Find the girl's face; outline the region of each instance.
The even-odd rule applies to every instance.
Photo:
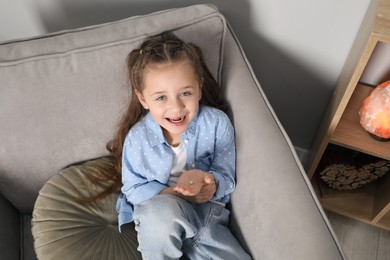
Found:
[[[199,106],[199,102],[201,98],[201,88],[202,82],[199,82],[198,78],[194,71],[193,66],[187,62],[175,62],[166,64],[154,65],[147,68],[144,77],[144,88],[142,92],[136,91],[137,96],[144,108],[149,110],[153,118],[162,128],[165,137],[170,145],[175,146],[179,145],[181,141],[181,136],[187,129],[191,122],[198,113]]]

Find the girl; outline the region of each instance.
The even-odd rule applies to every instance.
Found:
[[[185,43],[171,33],[163,33],[162,35],[151,37],[141,45],[140,49],[133,50],[128,57],[128,66],[132,89],[131,101],[127,111],[121,122],[117,136],[107,145],[116,158],[121,172],[123,186],[117,204],[119,215],[119,226],[134,221],[138,235],[139,249],[144,259],[178,259],[185,257],[192,259],[250,259],[227,227],[229,212],[225,207],[235,186],[235,151],[234,130],[227,116],[219,109],[222,104],[217,84],[206,67],[199,48],[190,43]]]

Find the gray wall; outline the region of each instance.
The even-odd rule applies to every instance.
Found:
[[[217,6],[227,17],[241,42],[251,64],[275,111],[298,151],[305,151],[309,149],[330,96],[364,15],[371,0],[213,0],[207,1],[185,0],[38,0],[0,0],[0,41],[23,37],[110,21],[134,15],[144,14],[162,9],[202,3],[211,3]]]

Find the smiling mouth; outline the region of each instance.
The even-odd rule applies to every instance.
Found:
[[[165,118],[170,122],[176,124],[178,124],[184,122],[184,121],[186,118],[186,116],[181,116],[183,117],[171,118]]]

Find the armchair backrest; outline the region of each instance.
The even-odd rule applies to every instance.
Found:
[[[106,155],[105,144],[112,136],[119,117],[129,98],[129,90],[126,71],[126,56],[132,49],[137,48],[146,37],[171,29],[183,40],[194,43],[201,47],[210,70],[218,82],[222,65],[223,45],[226,27],[225,20],[213,6],[198,5],[177,10],[163,11],[149,15],[130,18],[111,23],[51,34],[41,37],[2,43],[0,46],[0,192],[22,212],[31,212],[36,198],[40,189],[47,180],[61,169],[70,164]]]

